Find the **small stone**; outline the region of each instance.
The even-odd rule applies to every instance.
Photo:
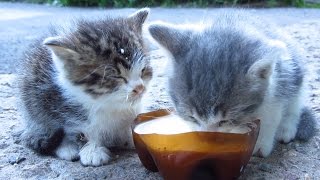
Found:
[[[1,85],[9,87],[12,87],[11,84],[10,85],[7,81],[6,83],[1,83]]]
[[[310,175],[306,173],[304,176],[304,180],[311,180],[311,179]]]
[[[26,158],[24,157],[19,158],[16,163],[17,164],[18,164],[26,160]]]
[[[8,147],[10,145],[4,142],[0,144],[0,149],[4,149]]]
[[[284,162],[282,161],[278,164],[281,164],[279,165],[286,169],[288,168],[287,164]]]
[[[291,173],[288,173],[285,177],[285,179],[290,180],[296,180],[300,178],[296,175]]]
[[[311,97],[317,97],[318,95],[314,93],[309,96]]]
[[[307,153],[304,147],[298,146],[300,145],[295,145],[294,148],[297,152],[304,154],[306,154]]]
[[[258,166],[259,168],[259,170],[266,172],[272,172],[272,168],[270,164],[262,163]]]
[[[21,139],[19,138],[15,139],[14,140],[15,145],[16,144],[20,144],[21,143]]]
[[[288,153],[288,156],[295,157],[297,156],[297,154],[295,150],[290,150],[286,153]]]
[[[26,160],[26,158],[25,157],[15,156],[10,156],[8,160],[8,163],[12,164],[10,165],[18,164]]]
[[[313,58],[320,58],[320,56],[318,55],[313,55]]]

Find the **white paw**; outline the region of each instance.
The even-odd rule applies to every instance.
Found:
[[[277,138],[279,141],[283,141],[284,143],[288,143],[294,139],[297,131],[297,128],[295,127],[282,127],[277,133]]]
[[[100,146],[95,145],[97,144],[91,143],[87,143],[80,151],[79,156],[80,154],[80,159],[81,163],[85,166],[100,166],[107,163],[111,158],[108,154],[110,153],[108,149],[104,147]]]
[[[55,152],[56,156],[60,158],[61,159],[67,160],[71,161],[78,160],[79,156],[79,151],[77,145],[73,144],[61,144]]]
[[[273,149],[273,144],[269,145],[271,144],[266,144],[260,145],[262,144],[256,144],[256,145],[253,152],[254,155],[265,158],[266,157],[270,155]]]

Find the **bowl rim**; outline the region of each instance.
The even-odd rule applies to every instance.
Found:
[[[167,108],[163,109],[160,109],[144,113],[139,114],[134,120],[132,126],[131,125],[132,132],[141,135],[154,135],[169,136],[181,134],[197,133],[202,134],[221,135],[233,136],[234,135],[249,135],[253,133],[257,130],[259,134],[260,130],[261,122],[261,120],[257,118],[246,123],[250,129],[250,130],[244,133],[236,133],[226,132],[206,131],[194,131],[179,133],[170,134],[150,133],[144,133],[146,134],[141,133],[137,133],[134,129],[139,125],[155,119],[158,117],[162,117],[170,115],[173,111],[174,113],[176,111],[172,108]],[[164,114],[161,116],[150,116],[151,113]],[[141,119],[143,118],[151,118],[149,119]]]

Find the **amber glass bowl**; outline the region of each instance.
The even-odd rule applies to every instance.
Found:
[[[142,163],[147,169],[156,172],[158,170],[165,180],[191,180],[214,179],[221,179],[225,180],[238,178],[241,175],[251,156],[259,133],[260,121],[256,120],[252,123],[248,123],[249,132],[241,134],[214,132],[206,132],[198,131],[176,134],[139,134],[134,131],[135,127],[141,123],[153,120],[160,117],[164,117],[170,115],[173,111],[166,109],[141,114],[136,118],[132,127],[133,137],[136,149],[139,157]]]

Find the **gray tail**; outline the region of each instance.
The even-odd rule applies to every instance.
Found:
[[[317,125],[315,117],[311,109],[304,107],[301,114],[300,119],[301,117],[300,121],[296,135],[296,139],[299,140],[303,141],[307,141],[315,135],[317,130],[316,125]]]

